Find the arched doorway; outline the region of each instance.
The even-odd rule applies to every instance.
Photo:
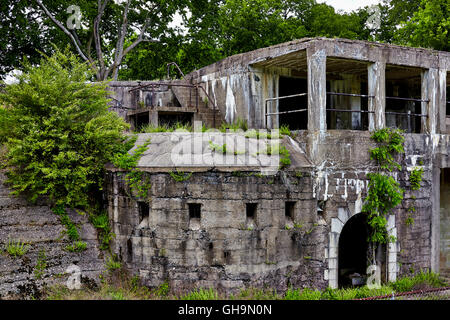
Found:
[[[354,285],[363,284],[362,279],[365,278],[368,264],[367,261],[367,256],[369,248],[367,238],[368,240],[369,232],[366,214],[359,213],[350,218],[343,227],[339,238],[338,255],[338,287],[348,287]]]
[[[364,245],[368,245],[366,236],[364,240],[362,235],[353,234],[351,230],[363,225],[367,233],[367,221],[363,221],[364,214],[360,213],[361,204],[358,199],[354,206],[358,209],[348,207],[346,208],[342,207],[338,208],[337,215],[331,219],[328,247],[326,250],[325,255],[328,261],[328,267],[324,273],[324,279],[327,280],[330,288],[338,288],[339,272],[339,261],[346,263],[345,259],[346,252],[339,253],[340,246],[344,250],[349,249],[351,255],[351,247],[347,246],[341,241],[342,232],[349,234],[343,238],[350,237],[350,243],[352,238]],[[397,258],[398,246],[398,242],[390,242],[385,247],[377,251],[377,261],[384,260],[384,262],[380,267],[381,275],[381,279],[387,278],[386,281],[395,281],[397,276],[398,270]],[[395,215],[391,215],[387,217],[387,223],[386,227],[389,237],[393,237],[397,238],[397,232],[395,219]],[[359,254],[358,257],[362,260],[363,254]],[[345,256],[341,259],[340,254]],[[355,218],[354,222],[350,221]],[[366,266],[367,269],[367,261]]]

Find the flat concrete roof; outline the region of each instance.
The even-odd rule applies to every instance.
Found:
[[[306,64],[306,50],[310,49],[315,50],[324,50],[328,57],[356,60],[370,62],[382,61],[388,64],[422,68],[431,68],[450,69],[450,52],[433,50],[424,48],[418,48],[381,43],[358,40],[319,38],[304,38],[231,56],[205,67],[187,74],[186,78],[197,78],[207,74],[228,70],[228,73],[248,71],[250,67],[263,67],[274,66],[289,67],[289,62],[296,61],[297,64]]]
[[[184,171],[201,172],[214,170],[227,172],[240,171],[275,171],[279,169],[281,155],[267,153],[268,144],[272,150],[278,150],[279,146],[283,146],[288,150],[291,163],[290,168],[312,168],[312,164],[299,144],[289,137],[285,136],[269,139],[257,139],[251,136],[254,131],[250,131],[236,133],[208,132],[177,132],[145,133],[139,134],[135,146],[130,150],[131,154],[137,146],[142,145],[149,140],[150,144],[138,162],[137,168],[146,171],[168,172],[177,170]],[[108,165],[108,170],[113,171],[120,170]]]

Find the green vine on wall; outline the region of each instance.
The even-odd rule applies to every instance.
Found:
[[[149,138],[143,145],[137,146],[133,153],[126,152],[120,153],[115,155],[112,161],[115,166],[128,171],[125,176],[125,180],[130,187],[132,191],[136,194],[138,198],[146,198],[148,195],[148,191],[151,187],[150,179],[146,176],[144,172],[136,168],[139,160],[147,149],[148,145],[151,143]],[[135,142],[136,138],[135,137],[129,141]]]
[[[174,180],[178,182],[188,181],[187,180],[192,176],[192,172],[187,173],[183,172],[181,172],[177,170],[176,172],[171,171],[169,173]]]
[[[401,165],[395,161],[395,157],[399,154],[404,153],[404,141],[403,132],[398,129],[384,128],[374,132],[371,138],[378,143],[378,147],[370,150],[370,154],[371,160],[375,160],[378,166],[378,172],[368,174],[369,183],[368,188],[368,193],[361,211],[367,213],[368,223],[371,229],[368,240],[372,245],[373,253],[373,262],[375,265],[375,249],[378,244],[383,244],[396,241],[395,237],[389,235],[387,229],[387,217],[392,211],[397,206],[402,202],[404,191],[399,184],[389,173],[395,170],[401,170]]]

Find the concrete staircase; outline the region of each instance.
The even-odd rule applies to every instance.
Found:
[[[190,87],[170,86],[172,91],[182,107],[195,110],[196,114],[195,120],[201,120],[206,126],[210,128],[214,127],[214,121],[215,123],[215,128],[219,127],[224,120],[219,108],[214,111],[214,104],[208,101],[207,97],[202,90]],[[181,84],[189,85],[187,83],[180,83]]]

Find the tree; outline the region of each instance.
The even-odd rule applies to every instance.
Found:
[[[63,207],[82,208],[88,207],[96,198],[103,185],[104,165],[112,159],[117,152],[123,153],[129,146],[123,145],[127,138],[123,132],[129,127],[116,113],[108,111],[106,82],[88,82],[92,71],[87,63],[81,63],[68,48],[63,52],[55,48],[55,55],[41,59],[39,66],[34,67],[29,63],[25,64],[23,74],[18,77],[19,82],[5,87],[4,93],[0,94],[0,105],[7,106],[0,114],[0,127],[6,151],[4,162],[6,166],[8,179],[14,194],[23,194],[33,201],[42,196],[46,196],[53,207]]]
[[[402,27],[398,33],[399,42],[407,45],[423,47],[439,50],[450,51],[450,39],[449,35],[450,25],[450,2],[447,0],[422,0],[417,11],[414,12],[410,20],[402,23]]]
[[[122,1],[98,0],[95,12],[93,1],[85,1],[81,4],[87,15],[79,26],[85,26],[81,31],[81,38],[74,28],[67,27],[57,15],[57,12],[61,17],[61,6],[53,11],[40,0],[34,1],[56,27],[60,29],[68,38],[79,56],[90,65],[99,81],[111,78],[117,81],[119,69],[125,56],[142,42],[156,42],[168,29],[168,25],[179,6],[180,1],[168,1],[162,0],[146,1],[130,0]]]

